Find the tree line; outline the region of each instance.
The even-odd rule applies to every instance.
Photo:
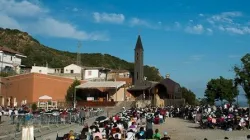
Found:
[[[220,77],[215,79],[211,79],[207,84],[207,87],[204,95],[205,97],[202,101],[212,105],[216,102],[214,101],[226,101],[231,104],[234,102],[235,102],[235,98],[239,95],[239,90],[237,89],[241,86],[245,93],[246,98],[248,102],[249,105],[250,103],[250,55],[249,53],[247,54],[241,58],[241,64],[239,65],[234,66],[234,68],[235,78],[231,79],[227,79],[221,76]]]

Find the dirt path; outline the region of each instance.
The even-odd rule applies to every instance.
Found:
[[[207,138],[209,140],[222,140],[225,138],[223,137],[227,137],[231,140],[246,140],[246,136],[250,134],[250,132],[249,130],[241,131],[235,131],[231,132],[220,130],[208,130],[210,129],[203,130],[198,128],[199,125],[194,123],[192,123],[186,120],[174,118],[167,118],[166,122],[164,124],[160,125],[156,125],[154,126],[155,130],[157,128],[161,131],[162,135],[165,131],[167,131],[171,138],[171,140],[202,140],[205,138]]]

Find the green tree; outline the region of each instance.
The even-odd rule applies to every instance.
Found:
[[[66,102],[71,103],[73,103],[75,88],[75,87],[81,84],[81,82],[79,80],[75,79],[69,88],[68,87],[67,93],[65,97]]]
[[[197,101],[196,103],[196,95],[190,90],[184,87],[181,87],[181,89],[182,97],[186,100],[184,101],[190,105],[196,105]]]
[[[243,89],[246,94],[245,95],[248,101],[249,106],[250,104],[250,55],[249,53],[247,54],[241,58],[242,66],[236,66],[235,65],[234,70],[236,74],[235,83],[242,86]]]
[[[207,100],[207,98],[200,98],[198,99],[199,105],[204,105],[202,106],[209,104]]]
[[[36,111],[37,109],[37,104],[35,103],[33,103],[31,107],[32,109],[32,111]]]
[[[216,100],[220,100],[222,102],[223,100],[227,100],[230,104],[235,101],[235,97],[237,96],[239,92],[236,85],[235,85],[233,80],[231,79],[226,79],[222,77],[215,79],[211,79],[207,84],[207,88],[205,92],[205,96],[209,104],[214,104],[215,99]]]

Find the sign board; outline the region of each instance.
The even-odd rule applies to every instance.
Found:
[[[94,101],[94,97],[87,97],[87,101]]]

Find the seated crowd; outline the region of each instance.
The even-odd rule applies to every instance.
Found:
[[[170,140],[170,136],[169,138],[167,131],[166,133],[165,131],[163,136],[161,135],[159,130],[157,129],[153,132],[153,125],[164,123],[166,114],[166,110],[162,108],[146,108],[140,109],[136,108],[132,108],[128,110],[123,109],[123,111],[109,118],[102,116],[97,118],[95,122],[91,125],[85,124],[82,130],[81,134],[77,135],[72,131],[70,131],[70,133],[64,135],[63,140],[104,140],[104,139],[111,140],[133,140],[137,139],[141,140],[146,139],[169,140]]]

